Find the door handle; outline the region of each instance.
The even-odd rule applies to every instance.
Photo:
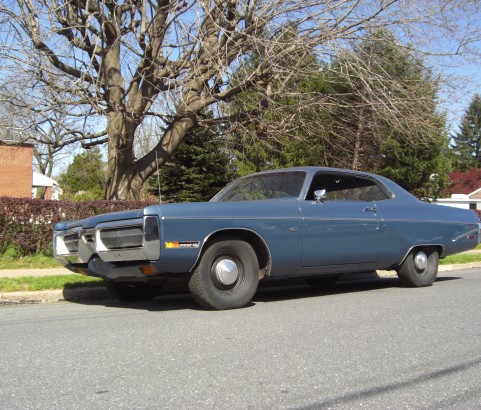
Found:
[[[367,207],[362,211],[367,212],[371,212],[375,213],[377,212],[377,208],[375,207]]]

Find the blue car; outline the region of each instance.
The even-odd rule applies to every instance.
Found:
[[[195,300],[204,307],[212,309],[240,308],[248,304],[256,292],[259,281],[300,277],[313,286],[334,283],[342,273],[365,272],[379,269],[396,270],[403,284],[410,287],[430,286],[436,280],[439,258],[471,249],[478,245],[480,228],[479,217],[472,211],[421,202],[389,179],[371,173],[316,167],[302,167],[262,172],[238,179],[224,188],[210,202],[154,205],[138,210],[94,216],[83,220],[57,223],[54,234],[54,253],[57,260],[74,272],[104,278],[111,295],[125,301],[150,299],[156,295],[163,284],[181,282],[186,283]]]

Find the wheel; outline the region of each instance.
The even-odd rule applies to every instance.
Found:
[[[437,250],[433,247],[428,247],[426,248],[417,248],[410,252],[398,270],[398,276],[404,285],[411,287],[420,287],[431,286],[437,277],[439,256]]]
[[[259,279],[259,266],[257,257],[252,247],[244,241],[231,239],[233,240],[223,240],[215,242],[206,249],[197,267],[191,276],[188,285],[189,289],[197,303],[206,308],[219,310],[241,308],[248,304],[256,292]]]
[[[141,301],[145,301],[150,300],[158,294],[160,290],[160,286],[153,286],[149,284],[140,282],[124,282],[106,281],[106,286],[111,296],[119,300],[126,302]]]
[[[319,287],[327,287],[332,286],[336,283],[340,276],[341,275],[336,275],[334,276],[323,277],[307,278],[305,279],[306,283],[312,287],[318,288]]]

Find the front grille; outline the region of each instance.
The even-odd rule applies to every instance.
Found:
[[[127,249],[138,248],[142,247],[143,239],[143,233],[142,226],[133,226],[123,228],[119,227],[110,229],[102,229],[99,233],[101,241],[105,247],[110,250]]]
[[[93,235],[91,234],[85,234],[84,233],[83,238],[86,243],[92,243],[94,242],[93,237]]]
[[[77,233],[65,235],[63,239],[65,246],[69,252],[70,253],[77,253],[78,251],[78,244],[79,238]]]

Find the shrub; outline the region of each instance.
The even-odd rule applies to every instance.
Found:
[[[56,222],[80,219],[104,213],[143,208],[154,202],[130,201],[86,201],[82,202],[60,201],[53,201],[36,199],[0,197],[0,255],[4,254],[9,248],[13,248],[18,256],[41,253],[47,255],[52,255],[52,244],[53,228]]]

